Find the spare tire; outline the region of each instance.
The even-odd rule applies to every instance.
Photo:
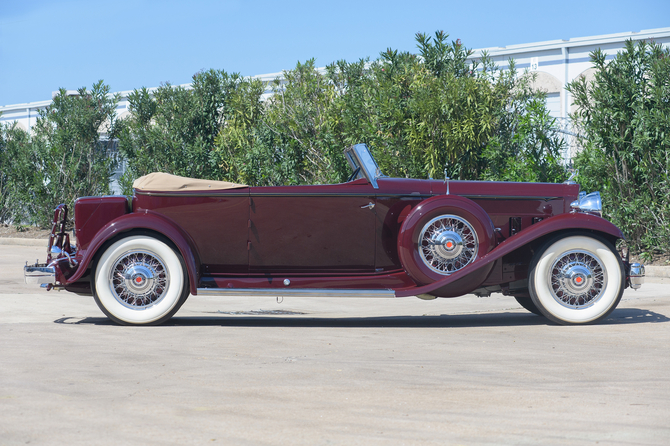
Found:
[[[486,212],[472,200],[457,196],[436,196],[424,201],[409,214],[401,226],[398,239],[398,251],[400,262],[409,276],[421,286],[434,282],[463,269],[490,251],[494,245],[494,225]],[[488,274],[489,269],[483,275],[482,282]],[[472,289],[480,284],[475,282]]]

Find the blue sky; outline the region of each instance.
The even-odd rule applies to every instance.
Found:
[[[318,67],[340,59],[353,61],[366,57],[375,58],[386,48],[416,51],[414,33],[444,30],[453,39],[460,38],[468,48],[482,48],[650,29],[670,26],[670,0],[490,1],[358,1],[342,0],[329,2],[208,0],[173,1],[123,0],[0,0],[0,105],[48,100],[59,87],[72,89],[91,85],[102,78],[114,91],[157,86],[165,82],[176,84],[188,83],[195,72],[212,68],[249,75],[272,73],[291,68],[299,61],[315,58]]]

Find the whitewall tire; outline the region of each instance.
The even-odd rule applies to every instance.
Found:
[[[93,280],[94,297],[99,307],[109,318],[118,323],[128,325],[160,324],[170,318],[179,308],[188,296],[188,280],[184,263],[180,255],[165,242],[150,236],[136,235],[120,239],[107,247],[100,257],[95,268]]]
[[[609,242],[599,237],[588,235],[567,236],[549,241],[535,255],[531,263],[529,273],[529,289],[532,301],[539,310],[549,319],[560,324],[579,324],[592,323],[607,317],[619,303],[625,287],[625,273],[621,259]]]

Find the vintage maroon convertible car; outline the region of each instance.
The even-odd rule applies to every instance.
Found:
[[[644,266],[624,261],[613,246],[624,234],[601,216],[600,194],[580,194],[578,184],[516,183],[400,179],[383,176],[364,143],[344,151],[353,172],[348,182],[334,185],[258,187],[154,174],[136,180],[134,196],[83,197],[75,201],[75,246],[66,231],[67,207],[57,206],[46,263],[24,267],[26,282],[93,296],[101,309],[111,320],[123,324],[156,324],[166,321],[192,295],[386,297],[453,297],[471,293],[484,297],[495,291],[514,296],[524,308],[562,324],[590,323],[604,318],[618,305],[625,287],[639,288],[644,279]]]

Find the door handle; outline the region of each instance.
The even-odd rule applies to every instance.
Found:
[[[365,209],[365,208],[369,209],[373,209],[375,206],[375,204],[371,202],[370,202],[366,205],[360,206],[361,209]]]

